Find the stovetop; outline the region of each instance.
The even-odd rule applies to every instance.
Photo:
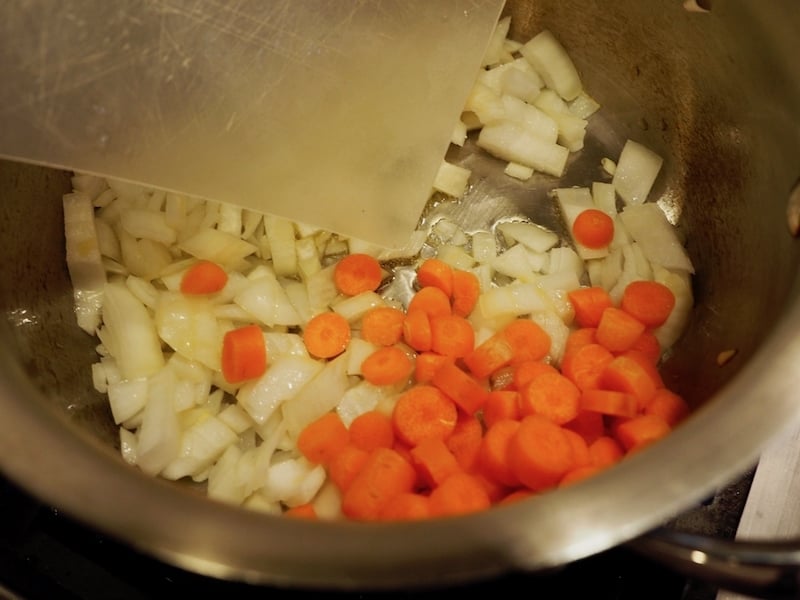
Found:
[[[351,593],[257,587],[207,578],[161,563],[80,524],[51,507],[42,504],[8,481],[0,478],[0,599],[40,600],[148,599],[174,593],[190,593],[194,591],[239,598],[312,598],[376,600],[408,600],[463,597],[466,592],[501,594],[505,597],[566,598],[591,598],[598,600],[714,600],[717,590],[703,582],[685,578],[623,546],[575,562],[553,572],[532,574],[516,573],[455,588],[372,593]],[[745,484],[739,483],[710,499],[695,511],[699,516],[687,517],[703,523],[692,527],[725,537],[733,537],[746,493]]]

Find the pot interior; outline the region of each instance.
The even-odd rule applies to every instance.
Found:
[[[660,153],[666,160],[653,192],[673,222],[679,226],[696,269],[694,280],[695,305],[686,332],[663,367],[667,383],[698,409],[732,401],[724,392],[737,378],[754,376],[745,369],[771,336],[786,326],[786,319],[796,303],[800,247],[787,228],[787,201],[798,176],[800,72],[787,53],[790,44],[779,6],[793,12],[789,3],[715,2],[709,12],[691,12],[676,1],[596,3],[561,1],[509,2],[505,10],[512,18],[512,36],[522,42],[545,27],[553,31],[575,59],[586,89],[603,107],[590,123],[584,171],[600,173],[599,156],[617,156],[625,140],[632,137]],[[182,488],[133,475],[118,456],[118,435],[105,398],[93,389],[89,370],[97,343],[77,327],[73,311],[72,292],[65,261],[61,195],[70,190],[69,173],[40,167],[0,161],[0,238],[4,259],[0,263],[0,304],[6,316],[1,332],[8,360],[2,364],[4,429],[12,429],[20,410],[36,411],[36,419],[56,419],[46,431],[57,439],[28,438],[44,452],[56,452],[66,437],[82,448],[76,454],[134,478],[136,489],[170,496],[177,506],[189,502]],[[112,508],[98,509],[97,521],[80,509],[80,499],[99,493],[103,482],[69,485],[70,499],[51,482],[63,479],[30,467],[30,456],[16,460],[3,451],[0,468],[52,503],[62,502],[79,517],[125,538],[134,538],[132,528],[114,523]],[[576,557],[640,533],[672,509],[685,507],[708,489],[694,492],[634,522],[640,530],[621,531],[579,548],[574,544],[551,553],[531,542],[529,565],[534,567]],[[229,553],[228,570],[213,570],[208,565],[219,558],[211,551],[194,567],[217,574],[277,579],[280,569],[289,581],[309,577],[307,570],[291,565],[291,547],[286,564],[267,561],[260,571],[253,550]],[[178,531],[159,541],[154,532],[137,531],[137,542],[177,562],[197,539],[186,541]],[[744,443],[744,458],[731,461],[730,471],[718,473],[718,478],[734,478],[769,435],[765,428],[761,438]],[[466,554],[435,571],[452,570],[459,578],[480,571]],[[219,522],[245,523],[235,510],[210,505],[202,515],[218,515]],[[529,200],[536,191],[521,189],[513,195],[519,211],[530,210]],[[379,568],[342,576],[345,581],[386,576]],[[526,562],[508,556],[488,563],[487,570],[498,569],[503,562]],[[325,584],[341,583],[331,571],[318,570]],[[725,365],[718,364],[719,353],[729,350],[737,352]],[[694,435],[684,442],[698,446],[709,441]],[[405,543],[388,533],[400,554]],[[486,536],[465,534],[475,545]],[[348,548],[342,552],[345,561],[358,551]],[[263,527],[276,527],[274,521],[265,518]],[[324,543],[334,548],[330,530]]]

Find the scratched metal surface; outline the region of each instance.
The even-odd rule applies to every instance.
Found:
[[[61,3],[44,0],[25,0],[0,7],[0,156],[64,168],[111,175],[269,212],[389,246],[404,244],[417,221],[502,5],[502,0],[383,0],[367,2],[237,0],[232,2],[201,0],[77,0]]]

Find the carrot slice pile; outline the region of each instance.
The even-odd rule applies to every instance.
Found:
[[[418,288],[405,311],[385,305],[366,311],[352,330],[376,348],[360,364],[360,374],[368,384],[400,387],[390,410],[365,410],[346,427],[334,411],[306,426],[296,443],[307,460],[324,466],[330,480],[340,492],[343,515],[356,520],[414,520],[465,514],[516,501],[548,490],[579,483],[664,437],[687,417],[691,408],[681,396],[666,387],[657,367],[662,352],[654,328],[666,321],[675,303],[668,289],[651,281],[630,283],[620,302],[613,302],[608,292],[598,287],[583,287],[567,294],[575,315],[575,325],[566,338],[558,365],[549,360],[553,342],[543,328],[525,315],[513,319],[476,345],[476,332],[469,318],[481,290],[474,273],[455,268],[438,259],[426,259],[417,269]],[[315,316],[304,329],[305,344],[312,356],[333,358],[348,348],[351,332],[350,323],[332,311]],[[373,289],[381,282],[369,260],[358,258],[341,264],[337,287],[343,295]],[[292,516],[316,518],[310,507],[291,508]]]

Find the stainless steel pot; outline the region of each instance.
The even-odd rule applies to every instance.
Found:
[[[586,86],[603,106],[590,131],[587,154],[615,156],[628,136],[650,145],[668,159],[654,193],[686,234],[688,249],[697,268],[694,311],[686,334],[665,366],[665,378],[697,407],[693,416],[667,439],[580,485],[470,517],[404,525],[298,522],[211,503],[190,487],[149,478],[124,464],[117,450],[117,433],[104,400],[91,386],[89,367],[95,356],[94,342],[75,326],[70,283],[66,271],[60,196],[69,186],[67,173],[0,162],[0,238],[4,255],[0,267],[0,303],[6,317],[0,328],[0,470],[39,497],[67,513],[150,554],[191,570],[220,577],[283,585],[361,589],[463,581],[515,569],[538,570],[561,565],[642,536],[749,469],[767,443],[800,417],[796,390],[800,388],[799,246],[787,226],[787,203],[800,174],[800,12],[792,0],[768,2],[715,0],[709,12],[688,11],[679,0],[541,1],[507,3],[516,38],[523,40],[544,27],[553,30],[575,58]],[[719,352],[733,349],[737,354],[722,367],[716,362]]]

